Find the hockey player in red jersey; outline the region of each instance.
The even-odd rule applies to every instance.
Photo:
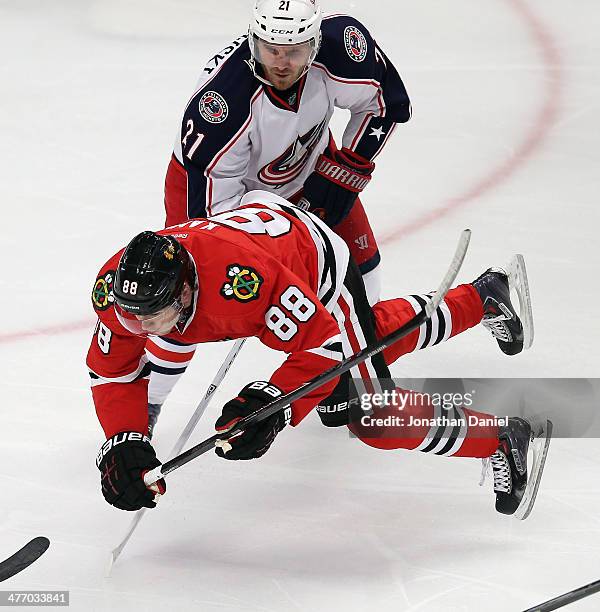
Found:
[[[271,191],[320,215],[346,243],[363,276],[371,305],[379,299],[379,253],[377,244],[359,196],[370,181],[377,158],[398,123],[409,121],[411,106],[405,87],[395,68],[364,25],[349,15],[322,16],[318,0],[256,0],[248,35],[240,37],[209,60],[179,124],[172,157],[164,183],[167,226],[237,208],[243,195],[252,189]],[[335,108],[348,109],[351,115],[338,148],[328,127]]]
[[[155,506],[154,493],[143,485],[143,474],[159,464],[150,441],[147,412],[149,367],[144,347],[148,339],[165,360],[176,360],[200,343],[254,336],[267,346],[289,354],[285,362],[265,381],[250,382],[235,398],[225,404],[215,429],[225,432],[243,416],[298,386],[405,323],[421,309],[425,296],[416,295],[381,302],[370,308],[361,278],[344,242],[316,217],[265,191],[246,194],[239,209],[156,232],[142,232],[103,266],[95,283],[92,300],[99,319],[87,358],[97,414],[107,439],[97,457],[104,497],[111,504],[126,511]],[[404,448],[464,457],[492,457],[498,510],[511,515],[523,505],[528,484],[527,452],[533,427],[525,420],[511,418],[497,425],[490,416],[457,406],[450,407],[455,424],[427,424],[440,410],[431,403],[408,403],[403,416],[420,421],[384,436],[352,418],[348,400],[353,390],[348,377],[326,384],[231,440],[231,450],[216,449],[217,455],[234,461],[262,457],[284,426],[297,426],[315,406],[325,426],[347,425],[365,444],[386,449]],[[524,329],[510,301],[508,277],[501,270],[489,269],[474,282],[453,288],[429,321],[414,332],[355,368],[351,375],[370,389],[379,385],[390,390],[391,377],[387,366],[406,353],[439,343],[482,322],[492,331],[504,353],[515,354],[523,349]],[[157,486],[164,493],[164,481]]]

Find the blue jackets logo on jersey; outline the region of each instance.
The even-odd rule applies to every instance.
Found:
[[[259,180],[265,184],[275,188],[278,188],[294,180],[302,173],[311,154],[323,135],[324,130],[326,126],[327,117],[321,123],[312,128],[305,134],[297,137],[295,141],[285,150],[283,154],[262,168],[258,174]]]
[[[199,110],[202,117],[207,121],[211,123],[220,123],[226,120],[229,113],[228,106],[223,97],[214,91],[206,91],[200,99],[199,104]]]
[[[347,53],[351,59],[357,62],[362,62],[366,58],[368,47],[366,39],[363,33],[357,28],[349,25],[344,31],[344,40]]]

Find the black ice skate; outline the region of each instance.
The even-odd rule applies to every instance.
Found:
[[[497,341],[501,349],[505,354],[514,355],[531,346],[533,339],[533,321],[529,289],[523,255],[515,255],[508,267],[508,273],[499,268],[490,268],[480,276],[472,283],[480,295],[483,304],[484,312],[482,324],[489,329]],[[510,293],[511,289],[515,291],[519,299],[520,313],[517,313],[510,300]]]
[[[498,449],[489,459],[492,466],[494,481],[494,490],[496,494],[496,510],[501,513],[515,516],[523,521],[529,515],[534,504],[542,474],[552,433],[552,425],[551,421],[531,422],[522,418],[508,418],[508,424],[499,428],[499,437],[500,443]],[[528,452],[531,457],[528,462]]]
[[[152,439],[154,429],[159,415],[161,410],[162,404],[152,404],[148,403],[148,438]]]

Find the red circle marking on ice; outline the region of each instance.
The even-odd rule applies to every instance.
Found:
[[[4,333],[0,333],[0,343],[7,343],[24,340],[35,337],[44,336],[53,336],[72,332],[81,331],[87,329],[91,331],[94,326],[94,319],[90,319],[78,321],[72,323],[53,325],[26,330]]]
[[[379,235],[378,242],[382,244],[388,244],[414,233],[435,222],[496,187],[511,176],[540,146],[559,116],[559,102],[562,86],[559,53],[551,36],[540,19],[534,14],[523,0],[505,0],[521,17],[542,55],[547,85],[542,103],[533,125],[514,149],[514,153],[507,159],[492,168],[463,192],[450,198],[437,207],[409,222]]]
[[[474,182],[471,187],[444,202],[439,206],[406,224],[400,225],[394,230],[382,233],[378,243],[388,244],[421,230],[496,187],[511,176],[541,145],[558,117],[559,101],[562,85],[559,54],[551,35],[542,22],[530,9],[524,0],[505,0],[521,17],[542,55],[547,84],[543,101],[532,128],[528,131],[511,156],[494,167]],[[71,323],[0,334],[0,343],[8,343],[40,336],[51,336],[88,329],[94,324],[91,320],[84,320]]]

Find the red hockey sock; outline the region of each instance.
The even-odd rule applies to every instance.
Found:
[[[483,307],[479,295],[474,287],[468,283],[450,290],[441,306],[429,322],[423,324],[420,329],[413,332],[397,342],[383,352],[388,365],[396,361],[400,356],[418,349],[436,344],[460,333],[480,323],[483,316]],[[399,328],[415,315],[424,297],[415,295],[405,298],[400,298],[379,302],[373,308],[376,321],[376,331],[379,339]]]
[[[416,450],[447,456],[474,457],[489,457],[498,447],[498,425],[495,416],[452,405],[444,406],[433,396],[397,388],[391,404],[384,407],[374,407],[372,415],[365,412],[360,419],[348,425],[353,434],[366,444],[375,448],[387,450],[397,449]]]

